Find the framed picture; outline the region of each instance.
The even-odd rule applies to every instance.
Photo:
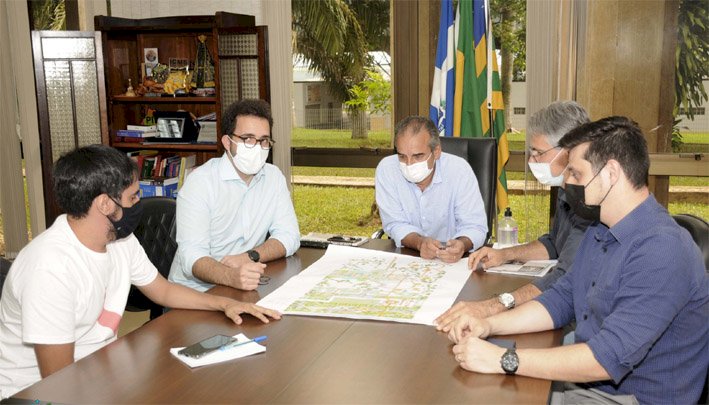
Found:
[[[158,48],[143,48],[144,58],[144,68],[143,72],[145,76],[152,76],[152,69],[158,65]]]

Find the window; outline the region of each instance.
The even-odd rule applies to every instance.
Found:
[[[523,115],[525,114],[526,108],[524,107],[514,107],[513,110],[513,114],[516,115]]]
[[[695,115],[705,115],[705,107],[692,107],[691,110],[694,116]],[[679,111],[679,115],[686,115],[687,110],[683,107],[680,107]]]

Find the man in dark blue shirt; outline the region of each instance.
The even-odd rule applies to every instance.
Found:
[[[700,395],[709,363],[709,324],[706,319],[709,308],[709,282],[700,252],[687,231],[679,227],[648,191],[647,184],[649,161],[646,141],[635,123],[623,117],[610,117],[578,127],[562,138],[560,145],[569,151],[566,185],[567,199],[577,215],[597,222],[588,228],[574,260],[573,269],[540,297],[513,310],[484,319],[461,317],[448,336],[457,344],[452,351],[463,368],[477,372],[518,374],[561,381],[583,383],[564,393],[565,398],[583,402],[592,398],[617,396],[646,403],[696,403]],[[531,332],[561,327],[576,319],[576,344],[549,349],[506,350],[482,340],[488,336]]]

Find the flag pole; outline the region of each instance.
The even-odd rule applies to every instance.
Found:
[[[485,36],[486,34],[487,56],[487,98],[486,102],[489,116],[489,129],[490,127],[489,137],[495,138],[493,121],[494,110],[493,112],[492,97],[493,91],[492,86],[493,68],[492,59],[493,51],[492,42],[493,44],[492,34],[491,11],[489,5],[489,0],[484,0],[485,13],[486,29]]]

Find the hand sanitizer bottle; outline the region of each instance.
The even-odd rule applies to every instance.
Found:
[[[501,248],[517,245],[518,243],[518,228],[517,223],[512,216],[511,210],[508,206],[504,214],[504,218],[499,221],[497,232],[497,239],[498,247]]]

